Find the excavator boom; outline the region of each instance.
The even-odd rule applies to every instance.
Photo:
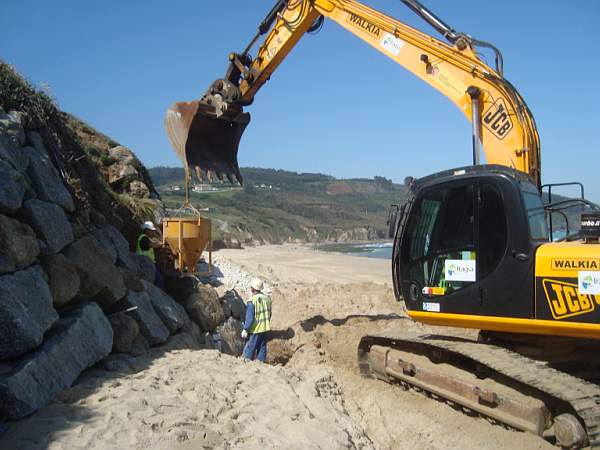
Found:
[[[199,176],[215,174],[221,179],[225,176],[242,181],[237,161],[238,146],[242,135],[251,117],[243,109],[252,103],[256,94],[304,35],[320,26],[324,17],[332,20],[423,80],[442,93],[456,105],[473,125],[474,163],[479,163],[479,150],[482,146],[487,163],[503,165],[528,174],[536,186],[540,187],[540,149],[539,138],[533,117],[523,99],[510,83],[503,78],[501,58],[498,51],[491,45],[455,31],[416,0],[403,0],[405,4],[438,30],[451,44],[445,43],[354,0],[279,0],[261,24],[257,33],[242,54],[229,54],[230,63],[224,78],[215,81],[199,101],[175,103],[168,111],[165,122],[170,141],[183,161],[187,174],[193,166]],[[474,46],[489,46],[496,52],[497,60],[496,70],[489,67],[475,53]],[[266,35],[253,58],[250,54],[250,50],[262,35]]]

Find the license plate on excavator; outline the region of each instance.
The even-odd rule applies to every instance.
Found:
[[[241,112],[232,118],[224,115],[218,116],[215,107],[199,101],[177,102],[168,109],[165,119],[165,125],[169,139],[176,152],[182,160],[186,168],[193,168],[201,181],[205,177],[211,181],[213,173],[222,181],[224,176],[232,183],[234,176],[241,185],[242,179],[237,160],[238,149],[241,137],[250,120],[250,114]]]

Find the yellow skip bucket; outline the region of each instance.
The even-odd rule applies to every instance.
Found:
[[[178,258],[178,269],[183,272],[185,271],[195,273],[197,263],[204,251],[208,251],[208,273],[212,273],[212,252],[211,219],[200,217],[190,218],[169,218],[163,219],[163,239],[169,246],[172,252]]]

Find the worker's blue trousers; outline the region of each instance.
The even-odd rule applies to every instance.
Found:
[[[267,331],[262,333],[250,334],[247,342],[245,345],[243,353],[244,358],[252,360],[256,358],[261,362],[265,362],[267,353]]]

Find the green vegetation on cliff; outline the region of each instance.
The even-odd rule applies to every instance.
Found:
[[[26,80],[11,66],[0,60],[0,109],[6,112],[15,111],[22,115],[23,124],[27,129],[37,131],[42,138],[50,159],[67,185],[75,201],[77,221],[84,227],[94,223],[108,222],[116,226],[129,237],[139,233],[139,223],[149,219],[154,219],[154,211],[159,207],[159,202],[151,197],[154,190],[146,170],[127,148],[132,157],[127,161],[119,161],[111,156],[111,152],[117,148],[124,149],[116,142],[75,117],[60,110],[51,96],[44,90],[37,89]],[[111,166],[117,172],[126,170],[128,164],[135,170],[135,176],[125,178],[123,183],[115,183],[111,181]],[[147,184],[148,194],[143,196],[136,196],[129,184],[135,181]]]
[[[227,184],[215,183],[198,186],[191,194],[192,203],[198,208],[208,208],[206,215],[215,219],[214,230],[216,237],[232,237],[242,242],[257,241],[269,242],[302,241],[340,241],[381,239],[385,237],[387,213],[390,205],[403,202],[406,188],[382,177],[371,179],[338,179],[328,175],[308,173],[297,173],[283,170],[252,168],[241,168],[245,187],[232,187]],[[148,170],[168,210],[172,212],[178,209],[184,201],[183,180],[183,170],[179,168],[156,167]]]

